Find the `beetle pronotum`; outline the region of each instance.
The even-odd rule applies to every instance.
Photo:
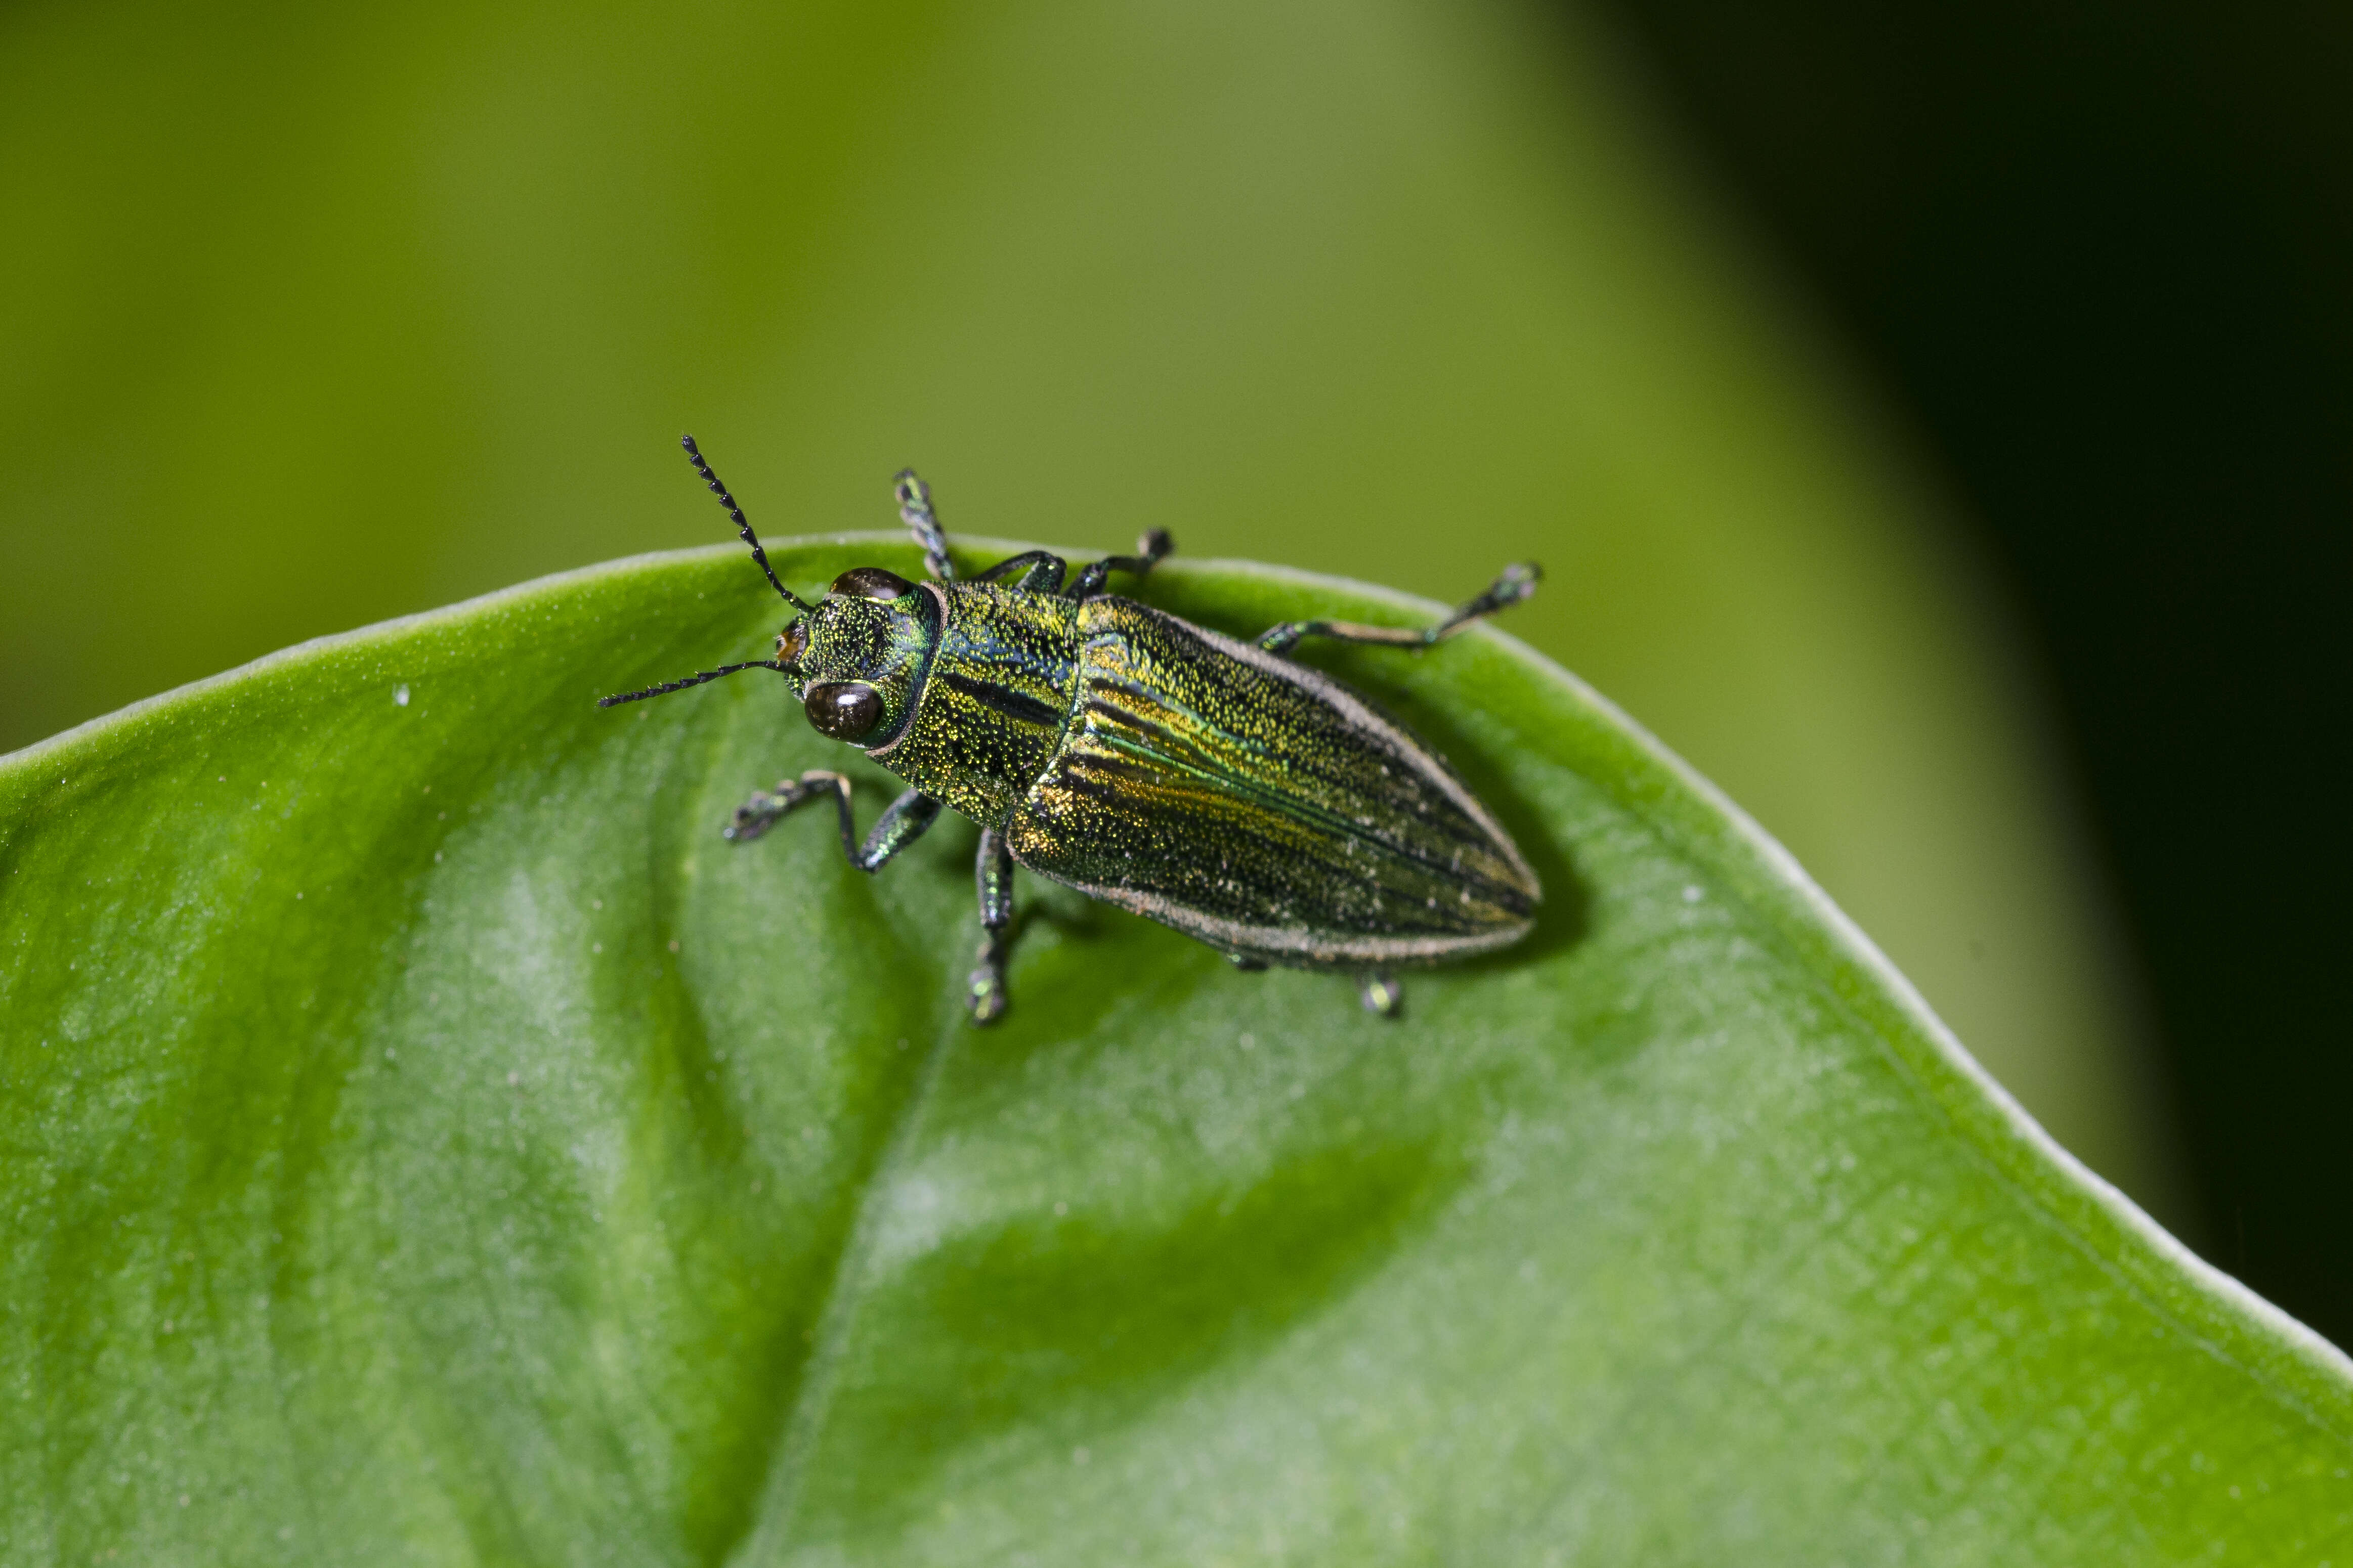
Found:
[[[756,838],[798,805],[830,795],[849,863],[878,871],[950,807],[981,827],[976,872],[982,937],[965,998],[976,1024],[1002,1014],[1016,865],[1176,928],[1223,952],[1240,969],[1277,965],[1355,972],[1366,1006],[1393,1016],[1401,995],[1390,970],[1504,948],[1527,932],[1542,891],[1504,827],[1430,750],[1336,679],[1283,656],[1305,637],[1425,648],[1533,593],[1539,571],[1519,563],[1441,623],[1419,631],[1319,620],[1282,623],[1247,644],[1104,591],[1111,574],[1145,574],[1173,548],[1166,531],[1144,535],[1134,554],[1093,561],[1065,588],[1066,562],[1032,549],[958,580],[923,483],[909,469],[894,481],[901,515],[923,549],[930,578],[918,584],[871,565],[846,572],[812,605],[778,581],[746,517],[688,437],[683,447],[777,593],[798,613],[776,639],[775,658],[737,663],[599,701],[631,702],[757,668],[786,676],[818,731],[857,747],[909,784],[860,843],[846,775],[817,769],[754,794],[723,831],[737,844]]]

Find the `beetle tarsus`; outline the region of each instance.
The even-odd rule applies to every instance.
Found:
[[[1140,577],[1149,573],[1152,567],[1173,552],[1173,541],[1166,530],[1155,529],[1138,536],[1135,556],[1108,556],[1085,566],[1069,592],[1069,598],[1082,601],[1101,595],[1111,573],[1124,572]]]
[[[1401,985],[1385,970],[1376,969],[1364,972],[1359,977],[1360,1000],[1367,1011],[1385,1018],[1394,1018],[1399,1016],[1403,999]]]
[[[839,805],[846,851],[857,859],[849,823],[849,781],[842,775],[828,770],[812,770],[797,780],[789,778],[780,782],[773,790],[755,790],[744,805],[736,808],[722,837],[734,843],[748,842],[764,835],[778,820],[812,798],[829,793],[836,795]]]
[[[966,1000],[974,1025],[985,1026],[996,1020],[1005,1010],[1008,1001],[1005,982],[1005,959],[1008,944],[1001,930],[985,928],[976,956],[976,961],[968,979]]]
[[[745,843],[763,836],[774,824],[818,792],[803,782],[788,779],[780,782],[774,790],[754,790],[744,805],[736,807],[728,825],[722,829],[722,837],[732,842]]]

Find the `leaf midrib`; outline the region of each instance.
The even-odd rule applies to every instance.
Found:
[[[729,1557],[765,1562],[786,1547],[811,1460],[824,1431],[888,1195],[896,1190],[895,1175],[917,1133],[955,1045],[970,1027],[960,1007],[950,1005],[912,1087],[902,1095],[877,1154],[858,1178],[859,1198],[819,1300],[816,1331],[784,1419],[782,1437],[756,1518],[746,1538]]]

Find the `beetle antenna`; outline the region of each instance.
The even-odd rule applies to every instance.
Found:
[[[741,536],[750,548],[753,556],[775,589],[786,601],[806,614],[814,608],[795,595],[782,584],[771,567],[760,542],[740,507],[701,453],[692,437],[687,434],[681,437],[681,444],[694,467],[710,489],[719,500],[737,527]]]
[[[633,692],[605,697],[598,700],[597,707],[606,708],[643,700],[695,686],[747,669],[765,668],[790,674],[781,660],[761,660],[730,665]]]

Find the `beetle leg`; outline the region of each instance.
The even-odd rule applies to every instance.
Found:
[[[1043,550],[1031,550],[997,563],[968,580],[977,583],[992,582],[1018,568],[1020,573],[1012,584],[1016,590],[1052,595],[1060,590],[1068,566],[1061,558]]]
[[[1362,973],[1359,977],[1360,1000],[1366,1010],[1385,1018],[1395,1018],[1398,1014],[1402,1002],[1402,987],[1386,970],[1373,969]]]
[[[853,867],[871,873],[878,870],[929,828],[941,808],[941,802],[911,788],[884,811],[860,847],[855,833],[849,782],[844,774],[826,770],[811,770],[797,781],[783,781],[775,791],[758,791],[737,811],[722,835],[738,844],[760,837],[777,820],[808,800],[830,793],[835,800],[844,855]]]
[[[1082,601],[1100,595],[1110,574],[1116,570],[1141,576],[1173,551],[1173,542],[1166,531],[1155,529],[1138,537],[1135,556],[1109,556],[1086,565],[1070,590],[1070,598]]]
[[[733,842],[746,842],[763,836],[775,822],[828,785],[789,779],[780,782],[774,791],[755,790],[744,805],[736,808],[729,824],[723,830],[723,837]]]
[[[1418,648],[1430,647],[1451,637],[1474,622],[1528,598],[1534,592],[1541,572],[1534,563],[1516,563],[1506,568],[1484,592],[1459,607],[1448,619],[1432,627],[1421,629],[1375,626],[1354,623],[1320,620],[1282,623],[1260,637],[1257,646],[1270,652],[1284,653],[1308,636],[1322,637],[1340,641]]]
[[[1000,833],[987,827],[981,831],[975,874],[983,933],[968,984],[967,1004],[976,1025],[986,1025],[999,1016],[1006,1007],[1005,967],[1009,949],[1014,862]]]
[[[943,807],[941,801],[911,788],[899,796],[878,819],[860,847],[853,850],[854,829],[850,809],[849,780],[839,773],[837,797],[844,853],[853,866],[869,873],[876,872],[930,827]]]
[[[894,491],[901,517],[924,552],[927,571],[932,578],[942,582],[953,580],[955,574],[949,556],[945,535],[932,509],[928,488],[912,468],[903,469],[894,478]]]
[[[1269,966],[1267,961],[1251,955],[1237,952],[1229,952],[1226,956],[1236,970],[1248,973],[1264,972]]]

